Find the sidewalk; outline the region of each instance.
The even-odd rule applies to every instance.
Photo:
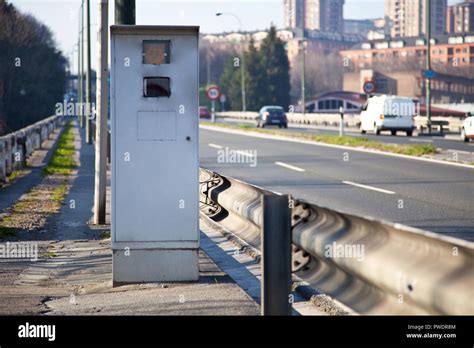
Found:
[[[37,262],[6,259],[0,259],[0,314],[5,315],[27,314],[74,315],[102,314],[107,315],[259,315],[259,308],[255,301],[224,272],[201,249],[199,258],[200,280],[195,283],[175,283],[130,285],[113,288],[111,280],[111,261],[110,238],[103,239],[104,231],[109,231],[109,226],[92,227],[89,225],[92,214],[94,179],[94,147],[84,143],[84,133],[76,130],[75,135],[76,139],[75,146],[81,163],[77,174],[68,179],[71,186],[59,213],[48,218],[43,234],[23,233],[19,234],[23,239],[17,241],[37,244],[42,252]]]
[[[58,128],[52,133],[51,138],[47,140],[42,144],[42,148],[34,152],[31,157],[27,159],[27,166],[20,171],[20,175],[12,182],[3,187],[0,188],[0,214],[7,208],[9,207],[25,193],[32,188],[40,183],[43,178],[41,172],[41,170],[51,157],[55,143],[62,129]]]

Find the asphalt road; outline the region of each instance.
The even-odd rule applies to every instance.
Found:
[[[313,203],[340,211],[363,216],[370,216],[464,239],[474,241],[474,169],[464,168],[374,154],[271,139],[265,139],[200,129],[200,156],[201,166],[277,192],[288,193]],[[228,147],[230,150],[257,151],[257,165],[253,167],[248,163],[218,163],[218,152]]]
[[[391,136],[389,132],[382,132],[382,134],[378,136],[370,133],[363,135],[359,132],[352,131],[345,131],[345,135],[360,137],[365,137],[371,140],[379,141],[387,143],[406,144],[432,144],[438,148],[449,150],[472,152],[474,152],[474,142],[465,143],[457,139],[448,139],[438,136],[419,136],[407,137],[404,132],[400,132],[395,136]],[[281,129],[282,131],[295,133],[324,134],[339,134],[339,131],[334,129],[322,127],[306,127],[303,125],[289,125],[289,129]],[[219,122],[231,124],[238,124],[255,125],[255,122],[248,120],[224,119],[219,119]],[[278,129],[278,127],[269,127],[269,129]],[[459,137],[456,134],[455,137]]]

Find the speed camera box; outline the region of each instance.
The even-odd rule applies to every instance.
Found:
[[[191,26],[120,26],[111,26],[111,118],[112,134],[111,191],[111,214],[114,283],[177,281],[198,280],[198,250],[199,246],[198,205],[198,44],[199,27]]]

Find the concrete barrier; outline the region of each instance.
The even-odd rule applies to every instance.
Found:
[[[292,206],[292,240],[296,251],[305,254],[308,261],[304,264],[294,264],[294,268],[298,269],[297,275],[308,283],[336,298],[358,312],[373,314],[433,314],[474,315],[473,289],[474,281],[474,243],[448,237],[422,230],[365,217],[342,213],[294,199]],[[263,213],[260,199],[263,194],[273,194],[268,191],[201,168],[200,174],[202,211],[213,221],[257,249],[261,249],[260,232]],[[361,255],[335,255],[338,246],[344,251],[361,251]],[[294,256],[294,263],[301,259]]]
[[[287,117],[290,124],[322,126],[339,127],[340,123],[340,116],[338,113],[334,114],[312,113],[308,113],[304,115],[300,113],[287,113]],[[246,120],[254,120],[258,116],[258,112],[222,112],[215,114],[219,117]],[[458,117],[432,117],[432,121],[447,121],[449,124],[448,131],[457,133],[461,131],[463,120]],[[360,114],[344,114],[344,127],[359,128],[360,124]],[[427,127],[427,118],[418,116],[415,119],[415,124],[418,130],[420,130]]]
[[[27,158],[36,150],[40,149],[43,143],[50,137],[51,133],[62,124],[63,118],[60,116],[52,116],[9,134],[0,137],[0,182],[6,182],[8,177],[13,171],[18,170],[25,166]]]
[[[313,125],[318,126],[329,126],[338,127],[340,123],[340,114],[312,114],[308,113],[304,115],[300,113],[286,113],[289,124]],[[247,120],[254,120],[258,116],[258,112],[223,112],[215,114],[219,117]],[[356,114],[344,114],[344,121],[345,127],[358,127],[360,122],[360,115]]]

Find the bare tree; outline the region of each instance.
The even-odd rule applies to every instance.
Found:
[[[40,23],[31,16],[22,14],[16,10],[14,6],[4,0],[0,0],[0,118],[10,131],[24,126],[52,114],[56,103],[62,101],[65,89],[65,71],[66,61],[61,52],[57,50],[53,37],[48,27]]]
[[[306,93],[308,97],[316,96],[318,94],[331,91],[337,91],[342,89],[343,80],[344,64],[343,58],[336,52],[326,54],[322,51],[315,51],[306,54],[305,75],[305,85]],[[291,82],[292,100],[295,101],[300,100],[301,96],[301,59],[295,59],[292,64],[291,69]]]

